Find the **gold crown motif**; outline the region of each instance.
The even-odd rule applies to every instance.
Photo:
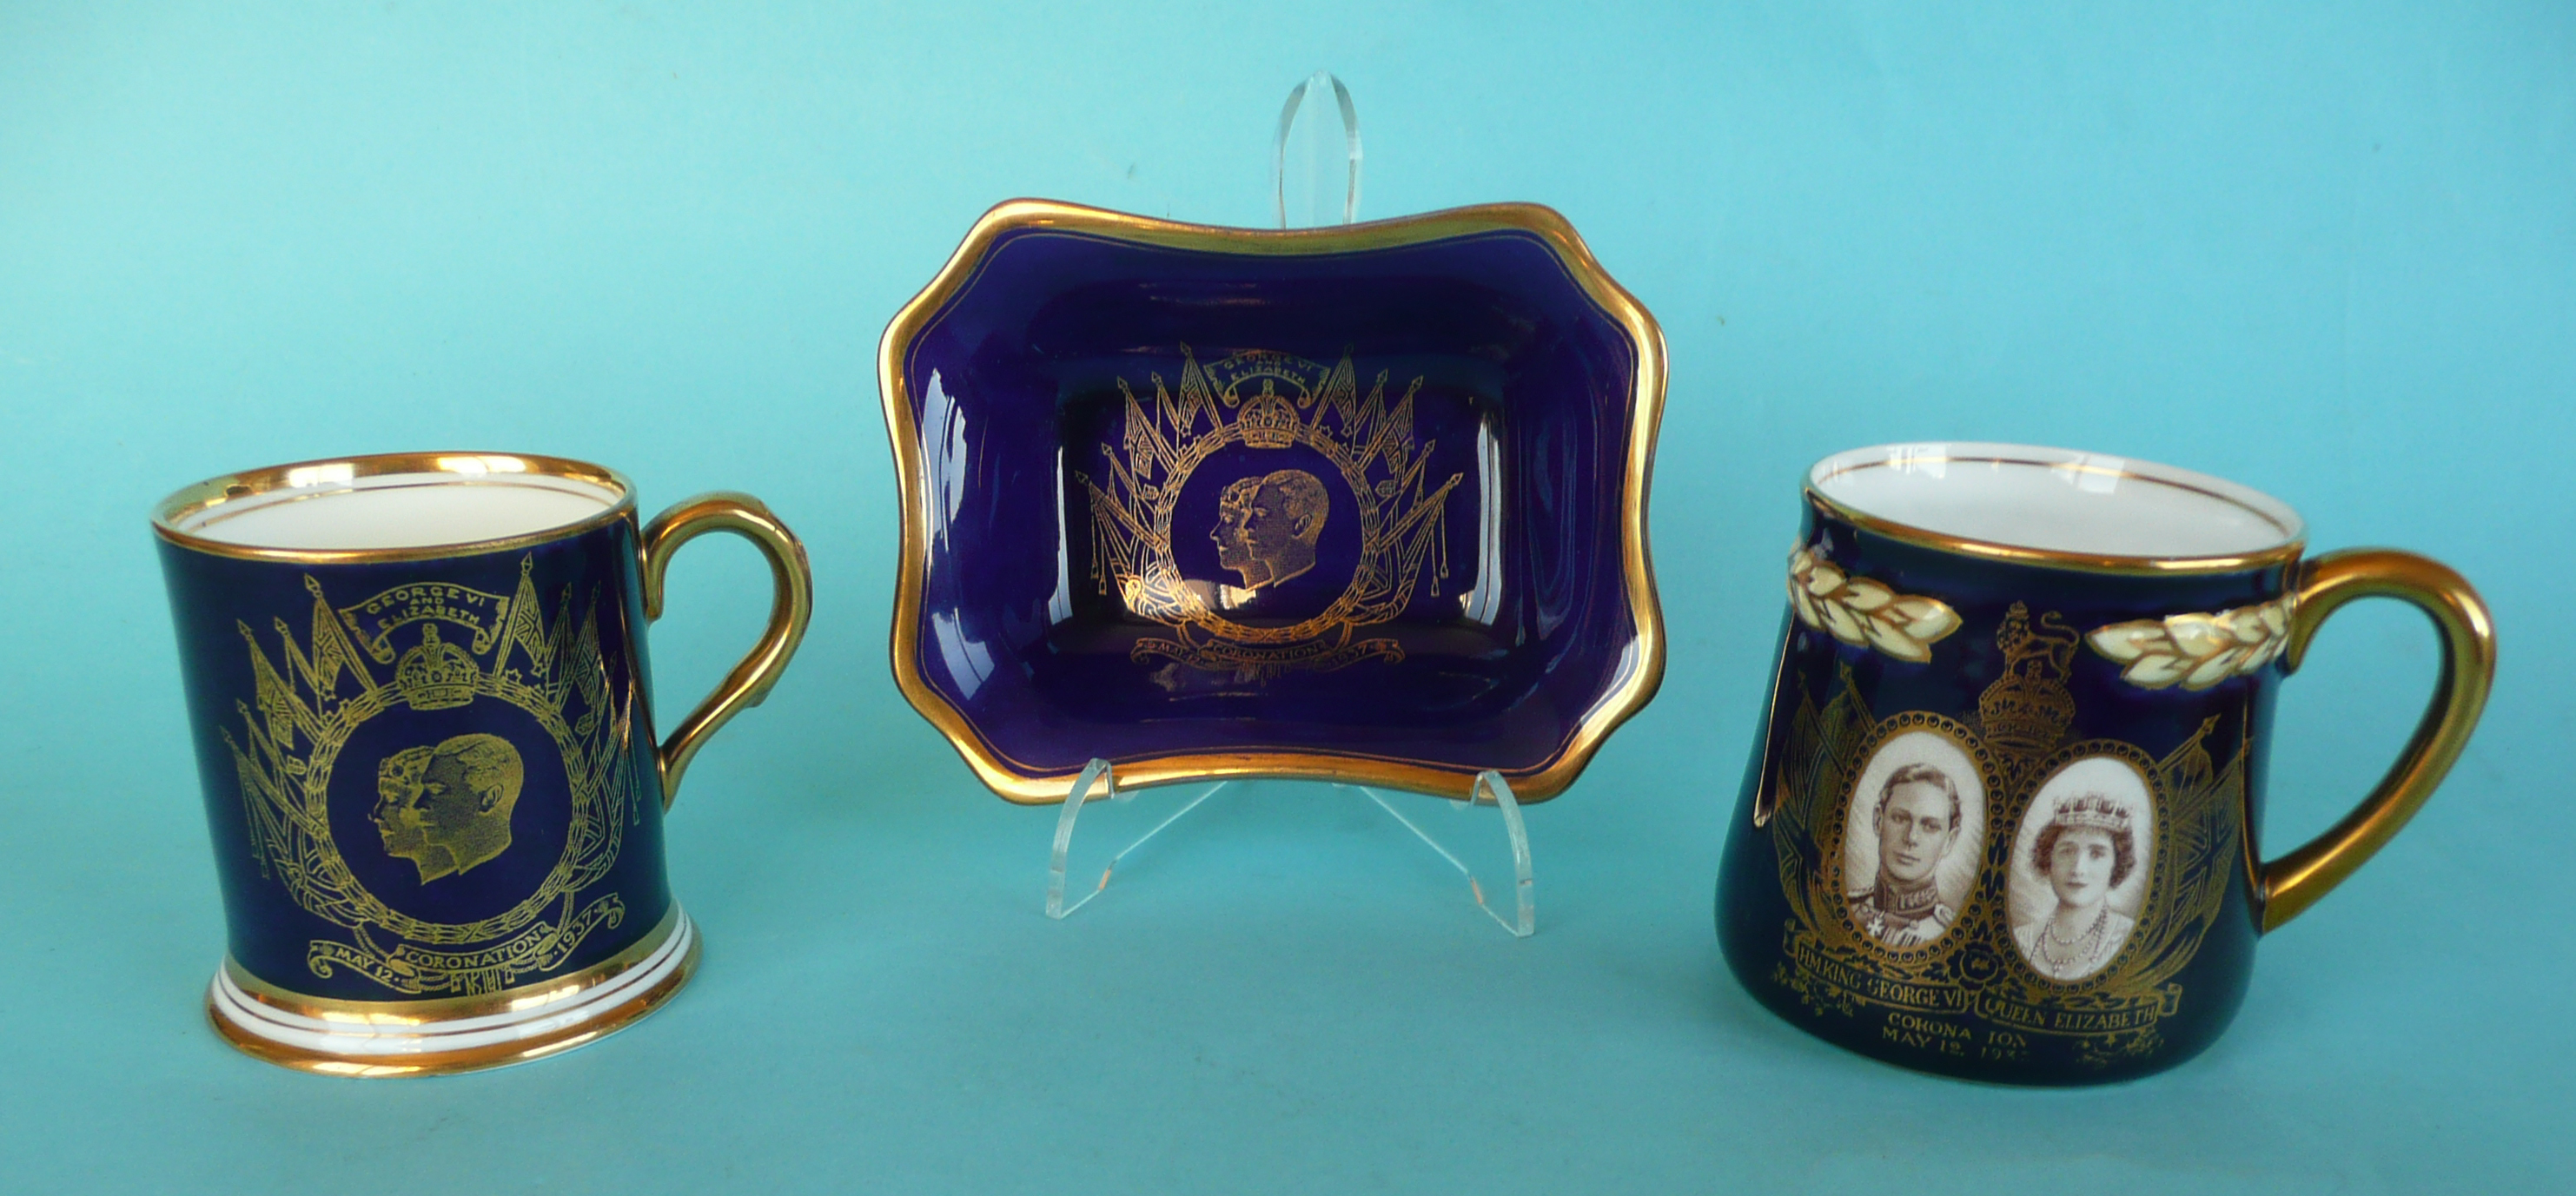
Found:
[[[2053,611],[2043,615],[2035,631],[2023,604],[2016,603],[2007,611],[1996,638],[2005,655],[2004,674],[1979,697],[1979,718],[1986,738],[2011,750],[2028,754],[2044,753],[2056,745],[2075,715],[2075,703],[2064,686],[2081,636]]]
[[[1286,448],[1295,443],[1301,422],[1294,406],[1286,397],[1274,394],[1269,379],[1264,379],[1262,392],[1245,400],[1243,410],[1236,421],[1244,444],[1249,448],[1268,449]]]
[[[2101,829],[2124,835],[2129,834],[2131,821],[2129,811],[2104,796],[2098,795],[2084,795],[2059,802],[2052,818],[2053,825],[2072,828],[2081,827]]]
[[[470,655],[461,647],[442,641],[434,624],[425,626],[421,643],[403,655],[396,668],[395,686],[414,710],[438,710],[466,705],[473,700],[480,670]]]

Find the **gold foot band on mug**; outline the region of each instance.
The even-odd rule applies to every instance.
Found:
[[[469,997],[393,1002],[329,1001],[283,992],[250,976],[228,958],[208,989],[207,1008],[215,1028],[238,1049],[269,1062],[323,1074],[365,1077],[444,1074],[502,1066],[551,1055],[596,1040],[652,1012],[686,984],[699,958],[699,941],[691,922],[675,903],[660,925],[627,951],[579,973],[505,991]]]

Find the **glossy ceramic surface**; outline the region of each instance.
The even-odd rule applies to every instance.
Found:
[[[893,652],[903,690],[995,790],[1016,801],[1056,801],[1089,758],[1110,758],[1125,784],[1250,774],[1350,779],[1464,796],[1479,769],[1499,769],[1531,801],[1562,791],[1616,724],[1652,697],[1663,651],[1645,544],[1644,496],[1664,378],[1660,333],[1553,211],[1500,204],[1346,228],[1275,232],[1189,226],[1029,200],[997,207],[886,333],[879,366],[906,514]]]
[[[416,454],[282,467],[213,481],[173,496],[155,517],[229,935],[228,956],[207,997],[216,1028],[243,1050],[281,1064],[336,1074],[404,1076],[517,1062],[584,1043],[656,1007],[687,981],[697,939],[664,878],[663,812],[697,743],[739,705],[756,701],[792,652],[809,607],[801,550],[753,499],[702,495],[642,528],[625,480],[581,462],[488,454]],[[656,741],[645,633],[669,550],[703,530],[741,530],[760,543],[780,577],[780,608],[760,649],[668,741]],[[558,478],[594,494],[558,526],[454,519],[491,504],[484,473]],[[201,536],[231,505],[297,504],[296,519],[269,527],[319,544],[284,548]],[[308,517],[335,502],[369,510],[385,505],[357,492],[376,484],[406,489],[399,547],[340,547],[388,538],[380,518]],[[439,525],[510,529],[502,538],[437,542]]]
[[[1821,462],[1811,476],[1767,726],[1746,773],[1716,895],[1718,935],[1737,977],[1773,1011],[1824,1038],[1894,1063],[1973,1078],[2026,1083],[2091,1083],[2141,1075],[2189,1059],[2222,1033],[2245,995],[2256,940],[2349,873],[2414,812],[2476,721],[2493,655],[2483,608],[2464,582],[2423,558],[2373,551],[2301,560],[2300,522],[2285,506],[2249,490],[2167,467],[2023,446],[1932,445],[1863,450]],[[2447,633],[2444,678],[2424,726],[2386,785],[2320,841],[2266,864],[2257,845],[2276,688],[2325,614],[2342,601],[2351,569],[2390,580],[2384,592],[2419,602]],[[1860,487],[1836,483],[1854,468],[1890,474]],[[2197,545],[2204,555],[2145,555],[2155,545]],[[2061,508],[2090,502],[2090,532]],[[2333,860],[2330,877],[2298,859]],[[1968,526],[2014,538],[1971,539]]]

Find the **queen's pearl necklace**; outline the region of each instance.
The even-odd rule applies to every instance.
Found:
[[[2034,945],[2034,953],[2041,965],[2054,972],[2066,972],[2090,967],[2099,956],[2109,911],[2106,907],[2099,912],[2086,932],[2072,938],[2059,938],[2054,932],[2053,918],[2041,923]],[[2066,952],[2052,951],[2052,946],[2058,946]]]

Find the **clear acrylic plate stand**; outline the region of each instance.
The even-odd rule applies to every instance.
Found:
[[[1112,762],[1094,757],[1074,781],[1058,816],[1050,855],[1045,912],[1060,921],[1105,893],[1123,861],[1222,792],[1245,790],[1245,783],[1234,780],[1153,790],[1120,789]],[[1359,207],[1362,152],[1355,107],[1348,88],[1331,73],[1320,71],[1292,88],[1278,121],[1271,158],[1274,213],[1280,228],[1354,223]],[[1535,928],[1531,855],[1524,819],[1511,787],[1499,773],[1489,770],[1476,775],[1467,799],[1400,794],[1400,800],[1437,802],[1448,810],[1470,814],[1481,829],[1499,821],[1499,830],[1457,831],[1501,838],[1508,846],[1512,872],[1508,915],[1470,864],[1376,788],[1335,783],[1334,791],[1363,795],[1460,874],[1475,905],[1515,938],[1530,937]],[[1094,883],[1082,869],[1087,886],[1068,902],[1069,869],[1078,819],[1086,807],[1103,801],[1123,805],[1143,800],[1145,794],[1170,795],[1142,814],[1151,828],[1114,853]],[[1168,803],[1169,813],[1155,820],[1151,815]],[[1490,822],[1480,812],[1493,811]]]
[[[1123,861],[1223,791],[1248,789],[1244,782],[1228,780],[1197,786],[1172,786],[1162,790],[1119,789],[1111,762],[1095,757],[1078,776],[1060,809],[1050,853],[1045,911],[1050,918],[1064,919],[1105,893]],[[1530,846],[1520,807],[1507,781],[1490,769],[1476,776],[1469,799],[1397,795],[1422,802],[1434,802],[1453,812],[1495,811],[1498,835],[1509,847],[1512,873],[1508,915],[1494,893],[1470,865],[1381,791],[1371,787],[1335,783],[1333,791],[1363,795],[1463,877],[1474,905],[1515,938],[1527,938],[1536,930]],[[1138,801],[1143,794],[1171,794],[1160,803],[1170,811],[1113,855],[1093,882],[1084,868],[1080,879],[1087,887],[1076,890],[1070,862],[1078,819],[1087,806],[1105,802],[1123,805]]]

